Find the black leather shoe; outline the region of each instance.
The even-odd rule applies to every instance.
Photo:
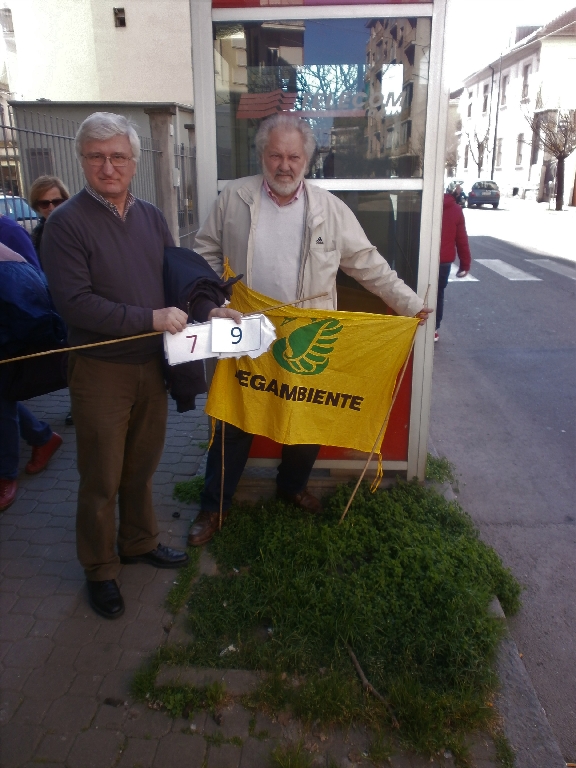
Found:
[[[188,556],[185,552],[173,549],[169,547],[159,544],[155,549],[143,554],[134,556],[120,556],[121,563],[126,564],[144,563],[152,565],[158,568],[178,568],[186,565],[189,560]]]
[[[105,618],[112,619],[118,618],[124,614],[125,608],[123,599],[115,580],[92,581],[88,580],[87,585],[90,604],[94,611]]]
[[[68,412],[68,413],[65,418],[65,425],[68,426],[73,426],[74,422],[73,417],[71,412]]]
[[[316,514],[321,513],[323,509],[320,501],[305,488],[302,492],[295,494],[288,494],[277,487],[277,497],[282,500],[290,503],[306,511]]]

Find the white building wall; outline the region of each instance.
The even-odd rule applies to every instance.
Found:
[[[54,100],[95,100],[100,98],[97,73],[97,65],[91,9],[91,0],[60,0],[44,3],[39,0],[15,0],[11,5],[18,65],[16,82],[10,82],[13,98],[33,100],[43,98]]]
[[[63,101],[166,101],[193,104],[189,0],[117,0],[126,13],[126,27],[116,27],[114,23],[113,4],[104,0],[11,0],[18,59],[18,81],[12,87],[17,98],[25,100],[44,98]]]
[[[576,109],[576,36],[570,37],[547,38],[543,40],[540,61],[540,79],[542,87],[542,96],[545,107],[567,109]]]

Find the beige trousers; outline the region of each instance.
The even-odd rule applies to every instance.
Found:
[[[88,580],[116,579],[120,566],[119,555],[134,556],[149,551],[157,546],[158,529],[152,499],[152,479],[163,450],[167,416],[167,398],[160,358],[144,364],[118,364],[70,353],[69,381],[72,409],[77,439],[77,460],[80,477],[77,511],[77,553]],[[116,498],[118,500],[119,524],[117,533],[115,515]]]

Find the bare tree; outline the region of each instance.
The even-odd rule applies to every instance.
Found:
[[[338,102],[341,95],[346,92],[357,93],[360,79],[363,75],[358,65],[308,65],[297,67],[297,88],[300,102],[305,102],[306,95],[313,93],[316,98],[311,109],[334,109],[338,107]],[[322,98],[322,103],[318,104],[318,98]],[[304,103],[300,106],[304,109]]]
[[[458,162],[458,156],[457,147],[451,147],[446,149],[445,160],[445,169],[448,177],[451,177],[455,174]]]
[[[487,126],[485,132],[481,131],[479,136],[476,126],[474,129],[473,135],[466,133],[471,156],[477,166],[478,172],[478,178],[480,178],[485,159],[489,151],[488,141],[489,137],[489,126]]]
[[[542,110],[525,116],[532,132],[534,142],[557,160],[556,182],[556,210],[561,212],[564,202],[564,180],[565,160],[576,148],[576,110],[569,110],[565,111],[558,110]]]

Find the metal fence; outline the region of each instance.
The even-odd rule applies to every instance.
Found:
[[[179,183],[177,190],[178,220],[180,243],[182,247],[192,248],[196,231],[198,227],[198,221],[196,193],[196,148],[181,144],[175,146],[175,167],[178,171]]]
[[[86,182],[75,153],[74,138],[80,124],[74,121],[43,114],[10,109],[0,111],[0,213],[19,220],[29,229],[35,215],[24,202],[17,201],[18,197],[26,198],[32,182],[41,175],[53,175],[59,177],[73,194],[81,190]],[[156,142],[146,137],[140,137],[141,153],[137,173],[132,182],[131,189],[135,196],[157,205],[157,185],[159,157],[161,153]]]

